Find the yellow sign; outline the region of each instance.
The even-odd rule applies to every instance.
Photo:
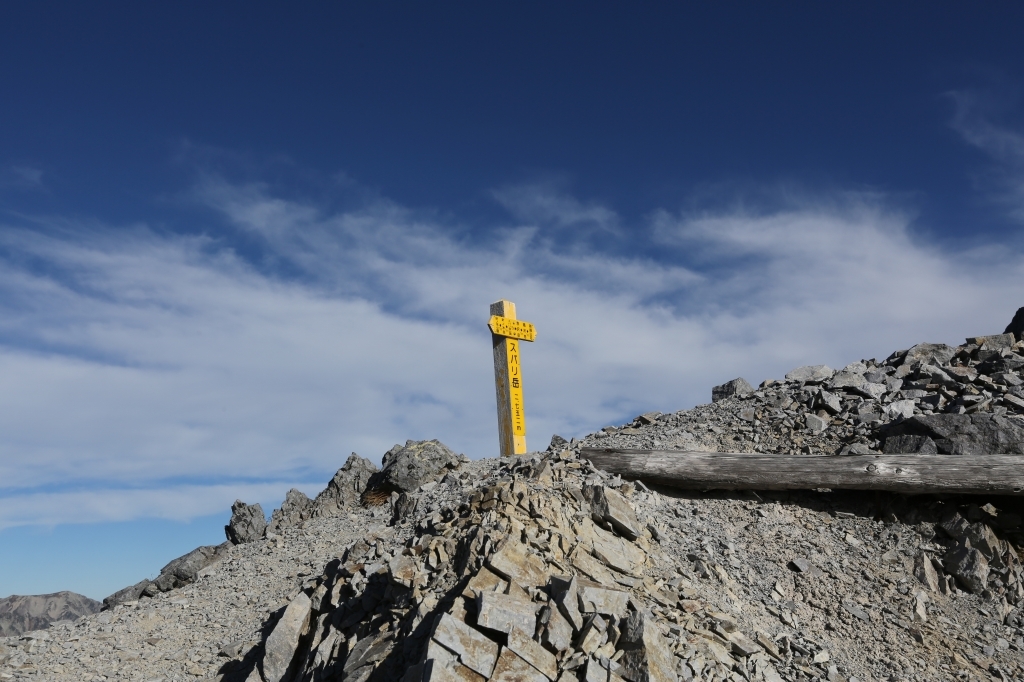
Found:
[[[519,341],[509,337],[506,341],[509,392],[510,402],[510,411],[513,434],[517,436],[526,436],[525,415],[523,404],[522,378],[520,367]]]
[[[501,336],[533,342],[536,337],[536,330],[533,324],[528,322],[502,316],[494,315],[489,320],[488,325],[492,333]]]
[[[536,329],[531,323],[517,320],[515,304],[503,299],[491,305],[489,325],[492,335],[500,451],[502,456],[513,456],[526,453],[526,424],[520,358],[520,340],[533,341],[536,336]]]

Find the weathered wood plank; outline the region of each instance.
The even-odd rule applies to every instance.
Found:
[[[833,457],[651,450],[583,448],[580,455],[607,472],[646,482],[687,489],[773,490],[821,488],[888,491],[912,494],[938,493],[1024,495],[1024,455],[953,456],[945,455],[864,455]]]
[[[492,333],[492,339],[499,435],[499,448],[502,458],[527,453],[525,417],[519,349],[519,340]],[[516,310],[514,302],[501,300],[490,305],[490,315],[516,320]]]

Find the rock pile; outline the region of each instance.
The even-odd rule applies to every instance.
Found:
[[[872,359],[853,362],[837,372],[823,365],[802,367],[787,373],[784,381],[766,380],[756,390],[740,378],[712,389],[713,402],[685,412],[645,414],[620,427],[609,426],[585,439],[587,447],[649,448],[801,454],[937,453],[950,454],[1024,454],[1024,342],[1009,334],[970,338],[959,347],[925,343],[894,353],[881,363]]]

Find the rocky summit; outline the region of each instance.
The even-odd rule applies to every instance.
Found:
[[[263,682],[484,682],[646,682],[819,680],[846,681],[1024,680],[1024,578],[1020,497],[913,496],[832,490],[715,492],[657,488],[611,476],[580,456],[583,446],[777,453],[779,457],[881,453],[949,455],[1024,454],[1024,341],[1016,327],[1001,335],[969,338],[964,345],[920,344],[879,361],[863,359],[837,371],[822,365],[805,366],[755,387],[742,378],[714,388],[712,403],[681,412],[644,414],[621,426],[609,426],[579,441],[553,437],[547,450],[512,459],[472,461],[435,441],[408,442],[387,452],[380,468],[353,454],[316,499],[292,490],[268,523],[260,507],[236,501],[224,544],[202,547],[168,564],[156,580],[140,582],[108,597],[101,613],[0,640],[0,679]]]
[[[64,591],[52,594],[25,596],[15,595],[0,599],[0,636],[10,636],[47,627],[54,623],[72,622],[83,616],[100,612],[101,604],[87,597],[73,592]]]

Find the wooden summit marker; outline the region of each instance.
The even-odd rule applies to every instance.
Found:
[[[517,320],[515,304],[504,299],[490,305],[491,316],[488,325],[491,331],[494,363],[499,435],[500,453],[504,458],[527,453],[525,413],[523,403],[522,376],[520,363],[519,340],[531,341],[535,341],[536,331],[534,325],[528,322]]]

